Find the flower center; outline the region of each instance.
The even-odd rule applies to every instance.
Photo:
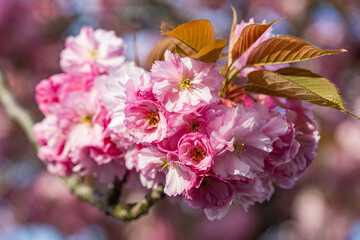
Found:
[[[205,188],[206,189],[212,182],[211,178],[209,177],[204,177],[201,183],[201,186]]]
[[[163,162],[155,166],[157,167],[161,167],[162,168],[158,171],[160,172],[166,168],[169,169],[170,165],[169,167],[169,160],[168,162],[167,158],[161,158],[162,161]]]
[[[155,126],[159,123],[160,119],[157,113],[153,112],[149,112],[147,115],[146,121],[147,120],[149,121],[149,125],[152,127]]]
[[[194,132],[200,127],[200,123],[198,121],[194,120],[192,120],[189,124],[188,130],[192,132]]]
[[[240,139],[236,139],[233,144],[234,151],[238,153],[244,153],[242,152],[246,151],[245,145],[241,139],[239,140]]]
[[[188,89],[192,88],[192,84],[190,79],[188,78],[184,78],[182,79],[181,79],[179,84],[178,85],[179,88],[182,89]]]
[[[81,119],[81,123],[85,123],[92,124],[92,120],[93,116],[91,115],[86,115]]]
[[[96,58],[98,53],[97,50],[93,49],[95,50],[90,50],[88,54],[89,58],[89,59],[93,59]]]
[[[206,154],[201,147],[196,147],[192,150],[191,150],[190,154],[193,160],[197,162],[198,162],[205,158]]]

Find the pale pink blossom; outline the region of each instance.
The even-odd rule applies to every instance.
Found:
[[[109,131],[111,131],[112,140],[116,142],[120,145],[125,147],[125,148],[129,147],[133,144],[133,140],[124,124],[126,118],[124,110],[126,106],[126,102],[127,94],[126,84],[130,81],[135,85],[142,81],[142,77],[146,72],[143,68],[137,67],[131,62],[125,62],[121,67],[117,69],[113,69],[108,75],[103,75],[97,78],[95,82],[95,85],[97,88],[105,86],[106,90],[103,92],[103,96],[102,103],[110,113],[111,120],[108,126]]]
[[[267,171],[271,171],[268,166],[275,167],[291,161],[295,156],[298,152],[300,145],[295,139],[295,132],[294,123],[290,122],[287,122],[285,118],[280,115],[282,114],[278,113],[275,116],[271,117],[265,125],[263,129],[263,133],[271,139],[273,148],[269,155],[266,159],[265,163]]]
[[[214,176],[195,176],[191,181],[186,190],[185,197],[191,207],[195,209],[221,208],[226,207],[231,203],[233,197],[234,191],[233,185],[228,182]]]
[[[290,126],[293,126],[294,132],[284,136],[286,138],[292,138],[292,133],[294,136],[294,140],[285,139],[285,142],[289,140],[291,145],[290,147],[299,149],[294,155],[296,149],[290,150],[290,159],[287,161],[282,163],[274,159],[270,162],[272,176],[276,179],[277,185],[284,188],[291,188],[295,183],[303,174],[305,170],[312,162],[315,158],[316,154],[315,150],[317,148],[320,137],[315,125],[312,110],[313,105],[307,102],[295,99],[287,99],[279,99],[279,104],[282,104],[286,111],[285,117]]]
[[[140,172],[140,178],[141,182],[145,187],[150,188],[155,188],[160,183],[164,183],[164,192],[169,196],[175,196],[183,193],[183,192],[189,184],[194,174],[182,163],[178,161],[178,157],[176,153],[170,152],[164,152],[153,146],[149,145],[144,147],[139,150],[138,161],[138,168]]]
[[[145,72],[147,73],[142,74],[139,78],[135,79],[129,79],[125,85],[126,100],[132,102],[130,101],[147,100],[156,100],[154,95],[153,94],[152,90],[153,86],[153,81],[152,81],[150,73]]]
[[[80,175],[84,175],[91,174],[97,177],[100,182],[108,184],[112,183],[116,177],[122,180],[126,173],[125,162],[123,158],[117,158],[113,156],[111,158],[107,157],[105,152],[98,148],[89,147],[85,147],[78,149],[79,152],[75,154],[73,161],[78,163],[71,169]],[[96,158],[108,158],[106,161],[100,160]]]
[[[194,176],[194,173],[181,162],[175,161],[169,161],[168,164],[169,167],[166,176],[166,182],[164,190],[165,194],[169,196],[176,196],[182,194],[184,191],[189,185],[191,181]]]
[[[179,141],[178,144],[178,152],[180,161],[188,167],[193,171],[197,173],[203,173],[208,171],[211,167],[213,163],[213,151],[209,140],[206,135],[199,133],[189,133],[184,135]]]
[[[138,165],[137,165],[140,175],[140,180],[143,186],[149,189],[155,188],[161,183],[165,183],[165,174],[168,169],[168,165],[167,154],[163,152],[152,146],[147,146],[141,148],[138,152]]]
[[[161,107],[157,102],[146,100],[135,102],[133,104],[129,104],[125,109],[125,119],[124,123],[128,130],[130,135],[134,137],[135,141],[142,142],[147,142],[149,143],[162,140],[166,137],[167,127],[166,110]]]
[[[233,108],[229,108],[221,115],[209,122],[208,127],[208,131],[210,135],[210,140],[214,150],[214,156],[215,154],[213,169],[216,175],[226,178],[233,178],[246,177],[255,178],[257,173],[263,172],[264,164],[264,160],[272,149],[272,144],[270,139],[262,132],[267,116],[262,114],[255,109],[242,106],[237,106]]]
[[[212,221],[216,219],[217,220],[221,220],[228,212],[230,208],[231,204],[230,204],[225,207],[219,207],[221,208],[216,207],[208,208],[204,209],[204,212],[208,220]]]
[[[68,73],[75,72],[87,72],[102,73],[107,72],[109,68],[113,68],[121,66],[125,60],[123,54],[125,46],[123,39],[116,36],[114,31],[108,31],[101,29],[95,30],[91,27],[86,26],[81,29],[79,35],[75,36],[71,36],[66,39],[65,46],[66,47],[61,53],[61,58],[60,65],[63,71]]]
[[[169,51],[165,51],[165,61],[158,61],[154,63],[151,70],[152,76],[152,80],[154,81],[153,92],[158,100],[160,101],[169,112],[186,112],[193,111],[207,103],[219,101],[218,92],[220,90],[223,79],[222,75],[219,72],[221,68],[217,65],[210,63],[205,63],[188,57],[182,58],[177,54],[173,54]]]
[[[43,161],[47,163],[47,167],[49,171],[55,174],[62,176],[66,176],[71,174],[73,165],[71,161],[69,156],[64,156],[62,155],[66,141],[66,137],[58,127],[57,122],[57,117],[54,115],[47,115],[42,121],[35,124],[33,128],[34,135],[39,144],[38,157]]]
[[[252,179],[246,178],[239,180],[235,181],[231,181],[231,182],[235,188],[234,203],[241,204],[247,212],[248,208],[256,203],[261,203],[265,201],[265,200],[269,201],[271,196],[274,192],[274,188],[272,182],[270,178],[266,177],[266,175],[260,175],[257,177]]]

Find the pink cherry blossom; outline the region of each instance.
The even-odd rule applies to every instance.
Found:
[[[167,129],[167,120],[165,116],[166,114],[165,110],[156,102],[147,100],[142,100],[128,105],[125,109],[125,125],[129,132],[129,134],[133,136],[136,141],[141,142],[149,142],[160,141],[165,138]]]
[[[79,34],[75,37],[71,36],[66,39],[65,48],[61,53],[61,58],[60,65],[63,71],[70,73],[71,72],[88,72],[103,73],[107,71],[112,67],[119,67],[125,60],[123,54],[125,45],[123,40],[115,35],[114,31],[108,31],[101,29],[95,30],[91,27],[86,26],[82,28]]]
[[[213,151],[209,140],[206,135],[198,133],[187,133],[179,140],[178,145],[179,158],[181,162],[182,162],[193,171],[197,173],[207,172],[211,167],[213,163]]]
[[[169,51],[165,51],[165,61],[156,61],[151,70],[153,81],[154,81],[153,92],[157,98],[169,112],[185,112],[192,111],[208,103],[219,101],[218,92],[220,90],[223,79],[222,75],[219,73],[220,67],[214,64],[208,63],[204,63],[188,57],[182,58],[177,54],[173,54]]]
[[[286,109],[286,113],[285,118],[289,125],[293,126],[294,132],[287,133],[281,141],[291,145],[289,146],[294,149],[289,149],[290,151],[289,159],[285,162],[281,162],[281,158],[277,161],[269,159],[268,163],[272,169],[271,174],[276,180],[277,185],[284,188],[291,188],[302,175],[305,170],[314,159],[316,155],[315,151],[318,145],[319,139],[319,134],[313,121],[314,117],[312,111],[312,104],[296,99],[280,99],[281,102]]]
[[[57,122],[57,117],[54,115],[47,115],[41,122],[37,123],[33,126],[33,131],[36,138],[40,146],[39,145],[38,157],[43,161],[47,163],[47,167],[49,171],[53,173],[61,176],[65,176],[69,175],[72,171],[73,164],[68,156],[63,157],[62,154],[66,140],[66,138],[62,132],[58,127]]]
[[[168,162],[166,153],[163,152],[152,146],[147,146],[141,148],[138,153],[138,169],[140,172],[140,180],[143,186],[150,189],[157,187],[159,183],[165,183],[165,173],[167,170]]]
[[[169,161],[168,165],[169,165],[168,171],[166,175],[166,182],[165,186],[164,191],[168,196],[175,196],[183,193],[185,190],[189,185],[191,181],[194,176],[194,173],[181,162],[175,161]]]
[[[97,89],[101,88],[105,86],[103,93],[102,105],[110,112],[110,116],[111,120],[108,126],[109,131],[111,131],[113,141],[115,141],[120,145],[126,148],[132,146],[133,142],[132,136],[130,136],[127,128],[126,128],[124,123],[126,118],[124,110],[126,106],[127,92],[130,96],[130,91],[125,87],[130,80],[134,86],[136,86],[143,81],[142,74],[143,76],[146,72],[143,68],[137,67],[131,62],[125,62],[121,67],[117,69],[113,69],[108,75],[103,75],[95,79],[95,86]]]
[[[271,180],[264,175],[260,175],[256,178],[251,179],[247,178],[244,178],[240,180],[235,181],[231,181],[231,182],[235,188],[234,203],[241,204],[246,212],[250,206],[254,205],[255,202],[261,203],[266,200],[270,200],[270,198],[274,192],[274,188]]]
[[[213,169],[217,175],[226,178],[255,177],[257,173],[263,172],[264,164],[264,160],[272,149],[271,141],[266,135],[262,133],[262,129],[265,123],[267,116],[262,114],[254,109],[242,106],[237,106],[226,110],[223,115],[214,118],[208,125],[208,130],[215,155]]]
[[[38,104],[41,111],[45,114],[57,111],[57,108],[59,108],[59,103],[63,101],[70,92],[77,91],[88,91],[92,88],[94,80],[94,76],[90,74],[55,74],[48,79],[42,80],[36,87],[36,100]]]
[[[195,209],[221,208],[226,207],[231,203],[234,192],[234,186],[228,182],[214,176],[195,176],[191,181],[186,190],[185,197],[191,207]]]

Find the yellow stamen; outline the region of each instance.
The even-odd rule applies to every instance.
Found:
[[[188,78],[185,78],[181,79],[179,84],[177,85],[179,89],[188,89],[192,88],[192,84],[190,79]]]
[[[92,59],[96,58],[98,53],[97,50],[94,49],[94,50],[89,51],[88,55],[89,53],[89,58]]]
[[[156,126],[159,123],[160,119],[157,113],[153,112],[149,112],[147,115],[146,121],[147,119],[149,122],[149,124],[152,128],[152,126]]]
[[[165,158],[161,158],[162,161],[163,162],[155,166],[158,167],[163,167],[158,171],[160,172],[166,168],[169,169],[169,167],[170,167],[168,163],[170,162]]]
[[[240,153],[244,153],[242,152],[246,151],[245,145],[241,139],[240,140],[236,139],[233,144],[234,150],[235,152]]]
[[[87,123],[91,124],[92,122],[92,120],[93,116],[91,115],[86,115],[82,118],[81,123]]]

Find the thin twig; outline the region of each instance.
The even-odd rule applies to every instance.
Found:
[[[34,149],[38,149],[38,144],[34,136],[32,131],[32,127],[34,122],[29,113],[21,106],[20,106],[11,93],[8,89],[5,82],[5,77],[1,68],[0,69],[0,101],[3,105],[9,117],[12,119],[21,127],[30,143],[36,148]]]

